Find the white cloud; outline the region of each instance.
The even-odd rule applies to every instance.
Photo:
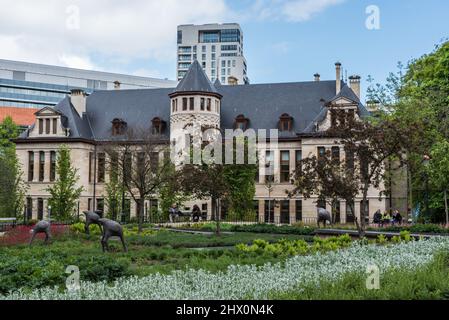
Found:
[[[246,16],[247,18],[256,17],[260,20],[285,20],[291,22],[303,22],[309,20],[321,12],[332,6],[342,3],[347,0],[256,0],[252,6],[250,11],[251,13]]]
[[[317,14],[323,11],[329,7],[339,4],[346,0],[298,0],[296,1],[292,1],[285,3],[282,9],[282,12],[289,21],[298,22],[302,22],[311,19],[313,15]]]
[[[177,24],[192,23],[225,22],[231,13],[224,0],[136,0],[132,1],[114,0],[42,0],[38,1],[18,0],[12,1],[0,0],[0,58],[53,64],[83,68],[98,68],[95,64],[119,68],[137,59],[144,59],[151,64],[151,60],[166,62],[175,60],[176,52],[176,28]]]

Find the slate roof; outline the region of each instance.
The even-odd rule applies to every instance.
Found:
[[[127,122],[127,127],[144,128],[150,128],[152,124],[151,120],[157,116],[167,123],[162,138],[168,139],[170,132],[170,100],[169,96],[178,90],[185,91],[200,91],[213,92],[222,96],[221,103],[221,129],[233,128],[235,118],[241,114],[249,119],[249,128],[258,129],[274,129],[278,128],[279,117],[283,114],[289,114],[293,119],[292,132],[279,132],[281,138],[291,138],[303,134],[309,134],[314,132],[314,122],[326,117],[327,109],[324,104],[340,96],[353,100],[359,104],[359,115],[363,117],[370,114],[352,91],[344,82],[340,93],[335,95],[336,80],[286,83],[253,84],[229,86],[221,85],[214,86],[204,73],[198,62],[194,62],[190,71],[180,83],[176,89],[170,88],[101,91],[95,91],[87,97],[86,113],[82,118],[77,112],[72,105],[68,96],[54,108],[66,116],[66,126],[70,128],[70,138],[85,138],[99,141],[112,139],[112,126],[111,121],[115,118],[122,119]],[[191,75],[196,75],[197,79],[193,79]]]
[[[212,84],[201,66],[197,60],[194,60],[186,74],[183,78],[179,83],[174,92],[199,92],[197,91],[212,93],[217,93],[217,91],[213,84]]]

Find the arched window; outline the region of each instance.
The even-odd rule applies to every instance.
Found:
[[[282,131],[290,131],[292,130],[292,126],[293,118],[288,114],[285,113],[281,115],[279,119],[279,130]]]
[[[113,136],[122,135],[124,134],[127,126],[127,123],[122,119],[116,118],[111,122],[112,124],[112,134]]]

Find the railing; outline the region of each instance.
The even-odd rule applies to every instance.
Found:
[[[17,223],[17,218],[0,218],[0,232],[7,231],[9,227],[9,229],[14,228],[16,227]]]

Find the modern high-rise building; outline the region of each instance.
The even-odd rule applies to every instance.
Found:
[[[5,60],[0,59],[0,107],[42,108],[46,106],[54,106],[64,98],[73,89],[81,89],[90,95],[94,90],[127,89],[160,88],[172,87],[176,86],[176,81],[164,79],[151,78],[105,72],[85,70],[63,67],[24,62]]]
[[[177,31],[177,77],[178,81],[182,79],[194,60],[198,61],[209,78],[213,83],[218,79],[223,84],[248,84],[249,80],[247,73],[247,64],[243,52],[243,33],[238,23],[223,23],[225,24],[183,25],[178,26]]]

